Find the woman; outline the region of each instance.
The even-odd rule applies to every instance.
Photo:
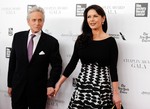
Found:
[[[117,64],[118,54],[118,50],[116,42],[114,38],[109,36],[106,32],[107,30],[107,21],[106,16],[104,11],[100,6],[96,5],[90,5],[84,12],[84,19],[82,27],[82,34],[78,36],[74,47],[74,51],[70,61],[65,69],[63,74],[56,85],[55,90],[55,94],[53,95],[56,95],[62,84],[69,76],[72,73],[76,66],[80,58],[82,64],[81,71],[77,79],[77,85],[74,92],[69,105],[67,109],[110,109],[113,105],[114,104],[116,105],[117,109],[121,109],[120,106],[121,100],[119,95],[118,86]]]

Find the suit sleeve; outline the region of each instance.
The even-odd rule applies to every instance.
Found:
[[[61,56],[59,50],[59,44],[57,40],[56,39],[54,46],[52,48],[52,52],[50,57],[51,67],[52,67],[50,73],[50,78],[48,80],[48,87],[55,87],[55,85],[59,79],[62,71],[62,61]]]

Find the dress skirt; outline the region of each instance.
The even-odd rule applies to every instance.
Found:
[[[101,66],[97,63],[90,63],[86,64],[82,64],[81,71],[79,74],[78,79],[77,77],[77,82],[75,90],[71,98],[71,100],[69,104],[68,109],[111,109],[112,105],[113,105],[112,98],[112,90],[111,86],[110,71],[108,66]]]

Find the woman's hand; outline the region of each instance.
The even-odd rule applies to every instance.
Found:
[[[112,82],[113,90],[113,101],[117,108],[117,109],[121,109],[121,99],[119,94],[118,83],[119,82]]]
[[[58,82],[56,83],[55,87],[54,96],[56,96],[56,95],[64,81],[68,78],[62,75]]]
[[[118,92],[113,92],[113,101],[117,108],[117,109],[121,109],[121,99]]]
[[[54,95],[55,97],[58,92],[61,86],[58,82],[55,87]]]

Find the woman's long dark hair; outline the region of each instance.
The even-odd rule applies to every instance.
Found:
[[[107,30],[107,20],[106,15],[103,9],[101,9],[103,8],[98,5],[92,5],[88,7],[87,7],[84,12],[84,18],[82,26],[82,34],[78,36],[77,41],[79,44],[84,45],[88,43],[89,41],[93,39],[93,36],[92,31],[87,22],[87,14],[89,10],[94,9],[100,16],[104,17],[105,15],[105,20],[103,25],[102,26],[103,31],[106,32]]]

